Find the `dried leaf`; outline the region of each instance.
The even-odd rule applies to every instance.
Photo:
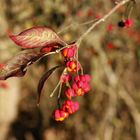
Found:
[[[0,69],[0,80],[5,80],[10,77],[20,77],[25,75],[27,68],[27,66],[31,65],[33,63],[38,60],[41,56],[43,56],[40,52],[33,50],[24,50],[26,51],[21,51],[18,55],[13,58],[6,63],[3,68]]]
[[[61,46],[65,45],[64,43],[58,36],[54,31],[49,28],[41,26],[35,26],[37,27],[33,27],[24,31],[17,35],[11,35],[10,33],[9,37],[18,45],[25,49],[38,48],[48,46],[52,46],[61,45]]]
[[[43,88],[44,84],[51,74],[58,68],[62,66],[63,65],[59,66],[56,66],[51,69],[45,73],[44,74],[41,78],[38,85],[38,99],[37,103],[39,104],[40,102],[41,92]]]

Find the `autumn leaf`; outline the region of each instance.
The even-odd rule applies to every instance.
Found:
[[[44,74],[41,78],[38,85],[38,99],[37,103],[39,106],[40,100],[41,92],[45,83],[53,72],[58,68],[62,66],[61,64],[60,66],[56,66],[51,69],[45,73]]]
[[[27,68],[27,67],[39,59],[44,55],[39,52],[34,50],[25,50],[23,51],[22,51],[17,55],[8,61],[0,70],[0,80],[5,80],[10,77],[20,77],[25,75]]]
[[[63,46],[66,45],[53,30],[47,27],[41,26],[35,26],[37,27],[33,27],[29,29],[25,30],[19,34],[17,35],[15,35],[9,34],[9,37],[18,45],[25,49],[38,48],[47,46],[51,47],[49,46],[55,46],[59,45]]]

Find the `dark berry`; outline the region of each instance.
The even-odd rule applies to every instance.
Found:
[[[119,21],[118,24],[118,26],[122,28],[125,27],[125,22],[123,21]]]

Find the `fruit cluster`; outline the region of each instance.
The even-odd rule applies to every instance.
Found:
[[[74,78],[74,82],[72,83],[72,87],[67,88],[67,90],[65,92],[66,97],[69,99],[73,98],[71,97],[82,96],[83,95],[90,90],[90,88],[89,83],[91,78],[89,78],[91,77],[87,74],[83,75],[79,75]]]
[[[78,102],[74,102],[71,100],[67,100],[65,101],[64,101],[61,108],[60,109],[56,109],[54,112],[54,117],[56,121],[62,121],[66,118],[71,114],[75,113],[79,108],[79,103]]]
[[[66,73],[63,73],[60,78],[60,81],[61,83],[66,85],[67,87],[64,93],[65,93],[65,97],[68,98],[62,103],[61,107],[58,108],[60,109],[55,109],[53,115],[54,119],[57,121],[62,121],[70,115],[76,112],[79,108],[79,103],[77,102],[72,101],[73,96],[74,97],[81,96],[88,92],[90,90],[90,86],[89,83],[91,79],[91,77],[87,74],[78,74],[78,72],[81,68],[80,63],[77,61],[76,56],[77,49],[76,44],[71,44],[69,48],[66,48],[62,50],[62,54],[65,59],[65,61]]]

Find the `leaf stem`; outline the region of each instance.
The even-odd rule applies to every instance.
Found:
[[[62,87],[62,83],[60,83],[60,85],[58,95],[58,100],[60,98],[61,94]]]
[[[55,88],[50,95],[50,97],[53,97],[54,94],[60,85],[60,81],[59,81]]]

